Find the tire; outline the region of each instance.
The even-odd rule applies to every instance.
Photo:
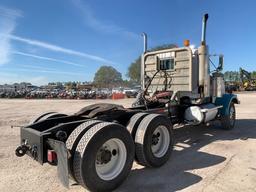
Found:
[[[174,142],[173,135],[172,126],[170,120],[166,117],[162,115],[156,114],[150,114],[143,119],[139,125],[136,133],[135,140],[135,147],[137,162],[142,165],[148,167],[159,167],[166,163],[170,157],[171,153],[173,149],[173,140]]]
[[[130,119],[127,125],[127,129],[130,133],[133,139],[135,139],[136,132],[139,125],[143,118],[147,115],[149,114],[147,113],[138,113],[134,115],[130,118]]]
[[[221,123],[222,129],[226,130],[230,130],[234,128],[235,127],[236,117],[236,113],[235,106],[233,102],[231,102],[228,110],[229,111],[229,115],[227,115],[221,118],[220,122],[221,120]]]
[[[43,114],[42,114],[39,116],[35,117],[31,119],[29,124],[32,124],[37,122],[42,118],[47,115],[52,114],[57,112],[48,112]]]
[[[92,191],[111,191],[118,187],[125,179],[128,175],[131,169],[134,158],[134,144],[130,134],[127,129],[120,125],[115,123],[103,122],[105,123],[100,123],[90,128],[82,137],[77,146],[74,156],[73,165],[74,175],[79,184],[88,189]]]
[[[76,181],[75,176],[74,178],[73,165],[73,159],[76,148],[81,138],[87,130],[91,128],[93,126],[101,122],[102,121],[96,120],[90,120],[81,124],[71,132],[71,133],[66,141],[66,146],[69,152],[68,164],[69,174],[72,179]]]
[[[49,112],[45,113],[31,120],[29,124],[37,123],[37,122],[48,119],[58,117],[62,117],[67,116],[67,115],[55,112]]]

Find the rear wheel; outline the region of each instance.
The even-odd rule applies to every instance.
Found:
[[[77,146],[74,156],[73,164],[74,174],[77,181],[83,186],[93,191],[110,191],[118,187],[124,180],[128,175],[132,166],[133,161],[134,157],[134,146],[133,141],[128,131],[122,126],[118,124],[105,122],[104,123],[100,123],[90,128],[82,137]]]
[[[69,151],[70,156],[69,157],[68,161],[69,167],[68,165],[69,171],[69,175],[70,173],[71,178],[75,180],[74,174],[73,171],[73,161],[74,153],[76,149],[77,145],[79,142],[81,138],[87,130],[91,128],[93,126],[101,122],[102,121],[96,120],[90,120],[81,124],[76,128],[71,133],[66,141],[66,146]]]
[[[134,140],[135,138],[136,132],[139,125],[143,118],[147,115],[149,114],[147,113],[137,113],[131,117],[127,125],[127,128],[131,135]]]
[[[140,124],[137,130],[135,138],[135,145],[136,155],[138,163],[144,166],[151,167],[158,167],[162,165],[167,162],[173,149],[173,135],[171,123],[168,118],[162,115],[156,114],[150,114],[143,119]]]
[[[236,113],[235,106],[233,102],[231,102],[231,103],[228,110],[229,112],[229,114],[221,118],[221,122],[222,128],[226,130],[230,130],[234,128],[236,120]]]

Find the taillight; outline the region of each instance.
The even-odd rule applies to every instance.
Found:
[[[56,163],[57,161],[57,155],[55,151],[53,150],[48,150],[47,157],[48,162],[51,163]]]

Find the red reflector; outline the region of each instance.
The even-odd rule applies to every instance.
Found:
[[[165,109],[161,109],[157,110],[157,113],[164,113],[165,111]]]
[[[54,150],[48,150],[47,158],[48,162],[51,162],[52,163],[57,161],[57,155]]]

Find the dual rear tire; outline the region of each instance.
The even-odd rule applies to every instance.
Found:
[[[71,156],[69,160],[69,167],[70,175],[82,186],[92,191],[110,191],[118,187],[127,177],[131,169],[134,157],[135,150],[132,138],[130,134],[125,127],[115,123],[103,122],[91,120],[81,125],[71,133],[67,141],[73,141],[72,144],[68,144]],[[75,148],[75,150],[71,150]]]
[[[141,121],[137,129],[135,137],[135,144],[136,158],[138,163],[144,166],[149,167],[159,167],[166,163],[169,159],[173,148],[173,133],[171,124],[168,118],[165,116],[157,114],[149,114]]]
[[[127,128],[132,136],[134,140],[135,144],[135,159],[138,164],[148,167],[157,167],[161,166],[167,162],[170,157],[171,153],[173,149],[173,140],[174,142],[172,126],[170,120],[165,116],[159,114],[137,113],[131,118],[127,126]]]
[[[66,142],[67,149],[70,153],[69,162],[69,170],[70,176],[82,186],[92,191],[111,191],[118,187],[126,178],[131,170],[134,158],[140,164],[147,167],[159,167],[168,161],[173,147],[173,136],[171,124],[167,117],[158,114],[136,113],[131,119],[126,128],[119,124],[108,122],[104,122],[96,120],[89,120],[78,126],[69,136]]]
[[[167,117],[159,114],[138,113],[133,115],[127,125],[127,129],[119,124],[94,120],[90,120],[78,126],[69,136],[66,142],[66,146],[70,152],[69,167],[70,176],[84,187],[92,191],[111,191],[118,187],[126,178],[131,170],[134,158],[140,164],[147,167],[157,167],[161,166],[167,162],[173,150],[174,137],[171,122]],[[229,107],[229,115],[225,116],[221,121],[222,125],[224,129],[232,129],[235,124],[235,110],[234,103],[231,103]]]

